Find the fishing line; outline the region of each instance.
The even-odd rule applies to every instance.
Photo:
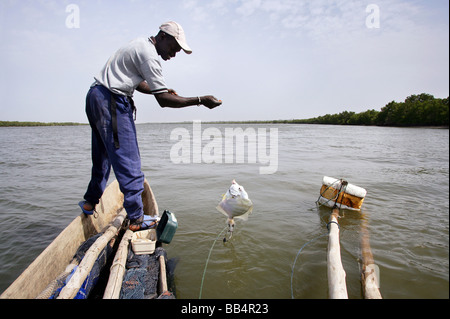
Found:
[[[214,241],[210,249],[206,262],[203,274],[200,288],[199,299],[201,299],[202,294],[202,290],[205,276],[208,263],[214,246],[217,241],[222,234],[228,227],[229,226],[225,226],[225,227],[219,234]]]
[[[316,202],[317,206],[319,208],[323,205],[327,204],[329,201],[334,200],[335,204],[333,208],[337,208],[337,204],[336,201],[341,193],[343,192],[345,193],[347,187],[347,183],[344,184],[345,181],[341,180],[337,180],[339,181],[333,183],[329,186],[320,194],[319,198]],[[296,262],[298,258],[298,257],[304,248],[315,241],[321,238],[329,235],[329,231],[330,229],[329,227],[331,223],[336,223],[339,229],[342,227],[337,223],[333,221],[328,222],[324,222],[322,218],[320,218],[321,223],[323,223],[326,225],[328,232],[318,236],[305,243],[300,249],[297,254],[294,261],[291,271],[291,298],[294,299],[293,288],[293,282],[294,270]],[[319,204],[319,201],[322,196],[326,191],[327,190],[335,184],[338,182],[342,182],[339,190],[338,193],[335,198],[331,199],[330,199],[326,202],[322,204]],[[342,201],[341,202],[339,208],[339,212],[341,211]]]
[[[293,282],[294,270],[297,259],[300,254],[305,247],[311,243],[323,237],[328,236],[328,232],[324,234],[320,235],[312,239],[303,245],[298,252],[294,261],[291,272],[291,298],[294,299],[293,288]]]

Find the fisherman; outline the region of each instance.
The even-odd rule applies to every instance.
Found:
[[[184,30],[178,23],[170,21],[161,25],[159,33],[149,38],[138,38],[118,50],[107,62],[95,79],[86,97],[86,112],[92,131],[92,175],[84,199],[79,205],[84,213],[89,215],[93,214],[106,186],[112,166],[124,197],[124,204],[130,223],[129,227],[133,232],[150,226],[144,223],[143,205],[141,195],[144,188],[144,175],[141,169],[141,162],[133,116],[135,108],[132,97],[135,90],[145,94],[153,94],[161,107],[180,108],[197,105],[203,105],[211,110],[223,103],[211,95],[194,97],[179,97],[174,90],[168,88],[162,74],[162,68],[158,55],[165,61],[169,60],[182,50],[189,55],[193,52],[186,42]]]

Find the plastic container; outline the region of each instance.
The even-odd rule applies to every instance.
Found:
[[[157,240],[163,243],[165,243],[169,244],[171,241],[175,233],[178,226],[177,220],[174,214],[169,211],[165,210],[160,220],[156,230]]]
[[[157,238],[155,228],[146,230],[134,232],[131,241],[133,251],[136,255],[151,254],[155,251],[155,246]]]
[[[319,197],[318,201],[321,205],[325,205],[329,207],[333,207],[336,203],[341,208],[352,210],[360,210],[367,192],[365,189],[354,185],[347,182],[344,185],[341,180],[326,176],[324,176],[320,192],[321,196]]]

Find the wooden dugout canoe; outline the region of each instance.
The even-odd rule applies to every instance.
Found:
[[[94,235],[104,231],[109,228],[110,224],[123,209],[123,195],[119,188],[118,182],[114,180],[106,189],[99,203],[96,207],[97,216],[87,216],[83,213],[76,217],[52,242],[22,273],[0,296],[3,299],[34,299],[46,288],[48,284],[56,278],[59,274],[63,272],[72,259],[81,243],[82,243]],[[144,189],[142,196],[144,207],[144,214],[153,216],[158,215],[158,207],[149,183],[145,180]]]

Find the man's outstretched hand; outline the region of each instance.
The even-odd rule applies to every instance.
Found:
[[[201,101],[201,105],[202,104],[208,108],[210,109],[214,109],[216,107],[221,105],[222,103],[222,101],[214,97],[215,96],[207,95],[209,96],[204,96],[200,97]]]

